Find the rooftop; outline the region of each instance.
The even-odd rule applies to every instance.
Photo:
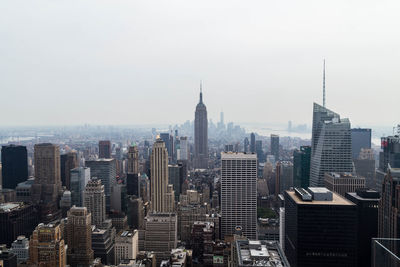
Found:
[[[0,212],[10,212],[14,210],[18,210],[18,209],[23,207],[25,205],[21,202],[6,202],[8,203],[4,203],[0,204]]]
[[[286,258],[277,241],[271,241],[261,240],[263,241],[255,240],[236,240],[236,246],[238,258],[238,266],[290,266]]]
[[[240,152],[221,152],[221,159],[257,159],[257,154],[251,154]]]
[[[295,191],[286,191],[289,196],[299,205],[350,205],[348,206],[355,205],[355,204],[334,192],[332,192],[325,188],[324,189],[318,188],[315,192],[322,193],[326,192],[326,190],[332,193],[332,199],[331,201],[323,200],[317,200],[305,201],[301,199],[301,197],[296,194]],[[314,189],[316,188],[311,188]]]

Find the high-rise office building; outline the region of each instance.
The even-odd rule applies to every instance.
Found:
[[[264,152],[262,146],[262,140],[256,140],[255,147],[256,145],[256,151],[257,157],[259,162],[265,162],[266,158],[265,159]],[[237,152],[239,151],[236,150],[231,150]]]
[[[398,136],[390,136],[386,137],[382,137],[381,140],[381,147],[383,151],[380,155],[379,169],[385,173],[387,172],[389,164],[391,168],[400,168],[400,137]]]
[[[60,161],[60,151],[57,145],[46,143],[41,144],[36,144],[34,148],[34,160],[35,178],[34,183],[31,188],[32,201],[37,204],[39,204],[40,218],[41,222],[47,223],[59,218],[62,214],[58,208],[58,202],[61,195]]]
[[[361,189],[357,189],[356,192],[352,192],[346,193],[346,198],[357,205],[357,213],[358,219],[357,223],[358,257],[358,267],[371,266],[371,239],[378,236],[378,206],[380,198],[379,192],[364,188]]]
[[[103,140],[99,141],[99,158],[111,159],[111,142],[108,140]]]
[[[330,173],[325,173],[325,179],[324,177],[325,187],[328,189],[339,194],[340,195],[344,197],[347,192],[354,192],[358,189],[361,188],[365,188],[365,178],[363,177],[359,177],[350,173],[338,173],[332,172]]]
[[[257,157],[255,154],[233,153],[223,153],[221,155],[222,166],[221,173],[221,190],[222,232],[222,236],[233,234],[238,226],[242,227],[243,231],[243,235],[249,238],[256,239],[257,237]]]
[[[287,161],[279,161],[276,165],[276,169],[275,196],[278,197],[278,194],[281,194],[286,190],[290,189],[290,187],[293,187],[293,165],[291,162]]]
[[[133,173],[138,174],[139,172],[139,158],[138,147],[135,145],[131,145],[133,146],[129,146],[128,151],[127,169],[127,173]]]
[[[189,158],[189,149],[188,140],[186,136],[182,136],[181,138],[180,136],[179,151],[179,156],[176,158],[179,160],[188,160]]]
[[[70,171],[75,168],[79,166],[77,154],[76,150],[68,153],[61,155],[60,160],[61,177],[61,181],[63,186],[66,186],[67,189],[70,190]]]
[[[339,115],[331,111],[326,108],[314,103],[312,136],[310,178],[310,186],[324,186],[324,174],[327,172],[352,172],[353,170],[351,147],[351,134],[350,121],[347,119],[341,119]]]
[[[296,187],[300,187],[307,188],[309,187],[310,177],[310,171],[311,151],[311,147],[309,146],[301,146],[299,151],[298,149],[294,150],[293,155],[293,185]]]
[[[16,202],[11,203],[4,203],[0,204],[0,244],[5,244],[8,246],[20,235],[29,236],[35,228],[38,222],[38,215],[36,209],[33,205]]]
[[[196,107],[195,115],[194,130],[195,147],[194,148],[195,155],[194,156],[194,167],[200,169],[208,169],[208,127],[207,110],[205,105],[203,102],[203,98],[201,86],[200,87],[200,100]]]
[[[141,198],[134,196],[127,196],[127,214],[128,224],[131,229],[142,229],[143,227],[143,221],[145,216],[144,211],[143,202],[142,198]]]
[[[79,207],[73,206],[68,213],[68,217],[66,229],[66,235],[65,239],[68,246],[67,253],[68,264],[72,267],[83,266],[81,267],[87,266],[88,267],[92,265],[93,259],[92,240],[91,236],[92,232],[91,227],[91,215],[88,211],[86,207]]]
[[[137,173],[127,173],[126,178],[126,186],[127,194],[129,195],[133,195],[139,197],[140,195],[140,178]]]
[[[356,174],[362,177],[365,177],[366,181],[366,187],[371,188],[375,190],[380,190],[382,182],[382,178],[378,184],[375,178],[376,174],[375,160],[374,153],[371,149],[361,149],[361,151],[357,159],[353,159],[354,166]]]
[[[72,169],[70,172],[70,181],[71,201],[71,205],[76,205],[74,206],[82,207],[83,205],[83,201],[85,188],[90,179],[90,168],[86,167],[79,167]]]
[[[176,214],[172,213],[150,213],[145,219],[144,225],[145,229],[144,240],[144,249],[147,251],[153,251],[156,255],[157,263],[158,267],[160,263],[163,260],[169,259],[171,250],[177,247],[177,218]]]
[[[255,135],[256,134],[252,133],[250,135],[250,153],[255,153],[256,151],[256,144]]]
[[[171,144],[171,140],[170,136],[171,137],[169,133],[160,133],[160,137],[165,144],[165,146],[167,150],[169,159],[169,161],[170,163],[172,159],[171,156],[172,154],[171,149],[172,151]]]
[[[246,136],[243,142],[244,150],[243,148],[244,153],[248,153],[249,151],[249,144],[250,146],[249,140]]]
[[[392,168],[389,163],[382,185],[381,194],[381,198],[379,202],[378,237],[385,238],[398,238],[400,235],[400,229],[398,226],[400,223],[400,203],[399,199],[400,195],[400,168]]]
[[[67,247],[62,236],[62,232],[59,222],[55,223],[47,224],[40,223],[33,232],[29,244],[29,251],[30,255],[28,264],[31,264],[35,266],[52,267],[65,267],[66,263]]]
[[[171,206],[167,203],[166,197],[168,184],[168,155],[167,150],[164,143],[162,139],[157,139],[153,146],[151,156],[151,199],[152,211],[157,212],[170,212],[167,207]]]
[[[58,146],[53,144],[45,143],[40,144],[36,144],[34,148],[35,183],[33,186],[34,202],[52,203],[56,202],[59,195],[61,189],[60,166],[60,151]]]
[[[111,203],[111,189],[116,183],[116,167],[114,159],[108,159],[103,158],[95,160],[89,160],[85,162],[85,166],[90,168],[91,178],[96,178],[101,180],[102,185],[104,185],[104,190],[106,198],[106,211],[109,212]]]
[[[354,203],[327,189],[322,187],[309,187],[308,191],[302,188],[297,188],[293,191],[285,191],[285,252],[291,266],[307,266],[311,267],[330,266],[356,266],[357,262],[357,207]]]
[[[28,178],[28,173],[27,150],[25,146],[7,145],[9,146],[2,146],[1,153],[1,157],[2,165],[1,163],[2,183],[2,188],[15,189],[18,184],[27,180]],[[0,187],[1,185],[1,179],[0,181]]]
[[[272,154],[275,158],[275,161],[279,161],[280,159],[280,155],[279,140],[279,136],[274,134],[271,134],[270,138],[270,142],[271,156]]]
[[[361,149],[371,149],[371,129],[356,128],[352,128],[354,129],[351,129],[352,151],[352,158],[354,159],[358,159]]]
[[[175,192],[175,199],[178,200],[179,198],[179,196],[182,192],[182,184],[184,180],[183,173],[184,175],[183,169],[182,171],[183,166],[182,164],[179,164],[175,165],[169,165],[168,168],[169,176],[168,174],[169,184],[173,184],[173,188]]]
[[[87,183],[84,194],[84,205],[91,214],[91,218],[92,224],[98,226],[96,227],[101,227],[106,218],[105,198],[104,185],[102,185],[101,180],[97,179],[92,179]]]

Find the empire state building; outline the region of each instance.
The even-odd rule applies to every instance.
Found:
[[[196,107],[195,114],[194,136],[195,142],[195,148],[194,167],[200,169],[208,169],[208,128],[207,111],[206,107],[203,102],[202,93],[202,88],[200,83],[200,100]]]

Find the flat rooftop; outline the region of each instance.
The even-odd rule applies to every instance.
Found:
[[[257,159],[257,154],[252,154],[240,152],[221,152],[221,159]]]
[[[332,192],[332,201],[319,201],[315,200],[309,201],[304,201],[294,192],[296,191],[286,191],[291,198],[299,205],[345,205],[354,206],[355,204],[350,201],[346,199],[334,192]]]
[[[261,240],[263,241],[255,240],[236,240],[236,246],[238,258],[238,266],[290,266],[286,258],[277,241],[271,241]]]

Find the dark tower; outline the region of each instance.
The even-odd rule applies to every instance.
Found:
[[[7,145],[9,146],[3,146],[1,152],[2,166],[3,188],[14,189],[17,185],[19,183],[26,181],[28,178],[27,150],[25,146]]]
[[[255,141],[256,143],[255,138],[255,134],[253,133],[251,133],[250,138],[250,151],[251,153],[255,153],[256,152]]]
[[[103,140],[99,141],[99,158],[107,158],[107,159],[111,158],[111,142],[108,140]]]
[[[195,143],[195,150],[194,167],[204,169],[208,168],[208,127],[207,112],[206,107],[203,102],[202,95],[202,86],[200,82],[200,100],[196,107],[195,116],[195,127],[194,131]]]

